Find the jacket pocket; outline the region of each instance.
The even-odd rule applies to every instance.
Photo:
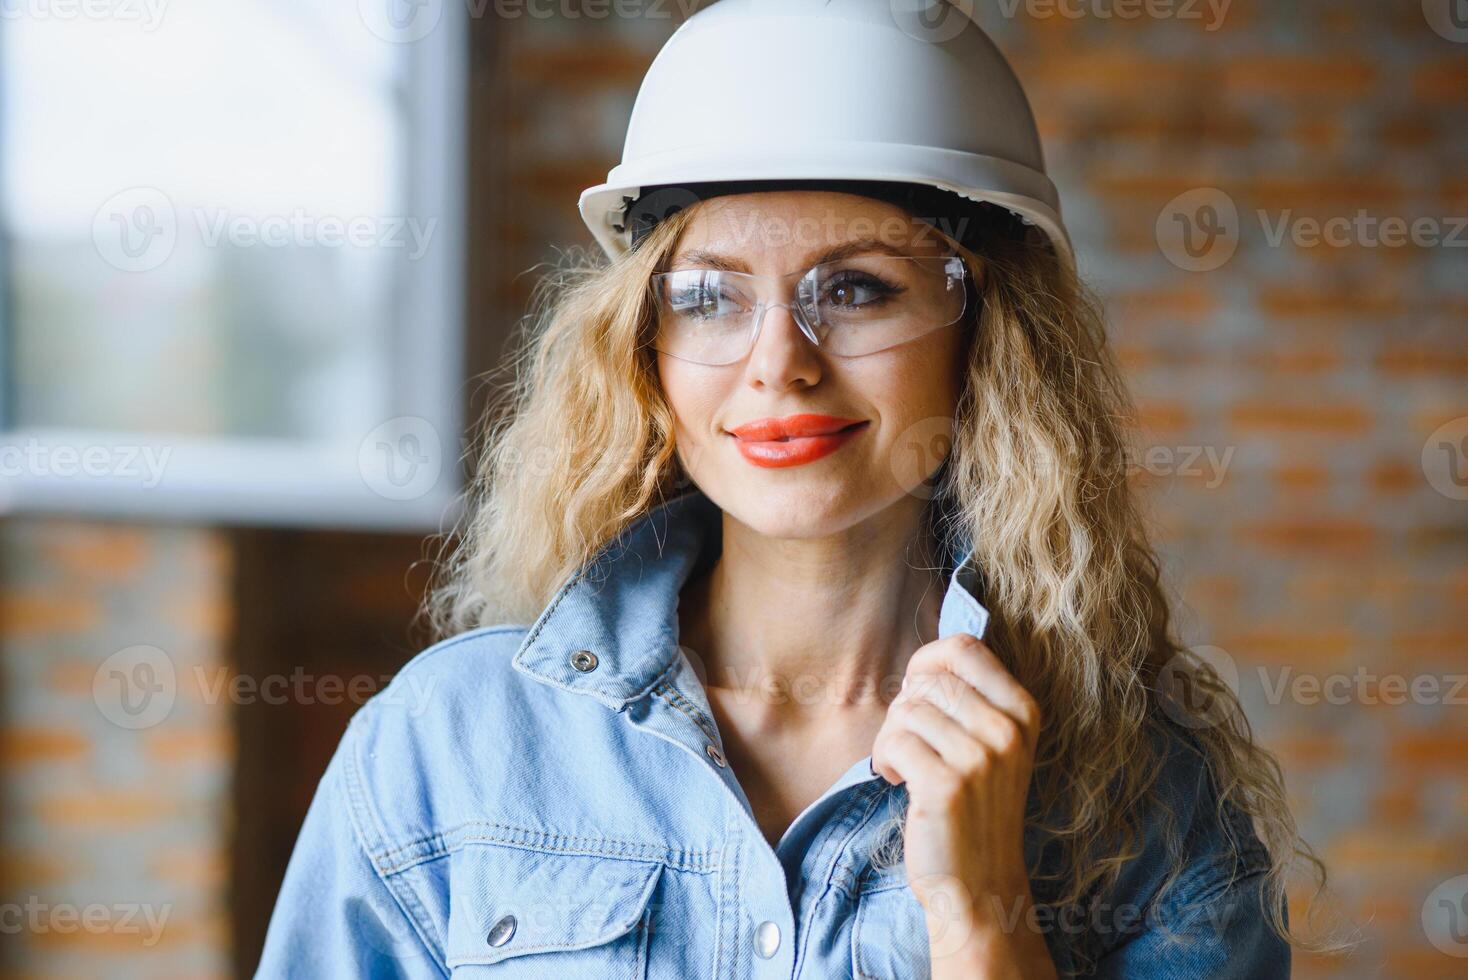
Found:
[[[507,846],[473,844],[450,855],[449,907],[445,948],[446,964],[456,976],[511,976],[522,978],[644,980],[647,970],[650,903],[659,881],[663,865],[601,856],[538,851]]]
[[[907,884],[904,866],[878,873],[869,878],[858,894],[852,933],[852,972],[856,980],[930,980],[931,969],[926,913]]]

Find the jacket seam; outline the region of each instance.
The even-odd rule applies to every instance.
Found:
[[[823,895],[834,887],[853,897],[857,894],[858,876],[849,857],[843,858],[849,844],[871,823],[883,800],[885,786],[874,783],[859,788],[857,796],[852,802],[849,812],[854,812],[861,807],[861,814],[852,822],[838,847],[837,855],[824,884]]]
[[[347,797],[348,819],[352,826],[356,844],[372,866],[379,881],[398,904],[404,916],[419,936],[435,965],[444,976],[448,975],[443,941],[431,934],[430,918],[416,895],[407,883],[383,875],[372,860],[364,818],[377,828],[378,835],[382,832],[380,822],[366,797],[362,774],[357,763],[355,739],[350,739],[343,760],[343,791]],[[355,725],[349,725],[348,736],[352,734]]]
[[[738,907],[739,896],[743,889],[742,861],[744,850],[744,831],[737,818],[740,812],[731,807],[726,799],[724,807],[726,835],[723,853],[733,852],[731,859],[720,861],[719,876],[720,895],[716,912],[716,931],[714,976],[728,976],[735,965],[731,962],[725,963],[726,958],[732,960],[731,943],[726,942],[726,932],[731,928],[726,913]],[[736,944],[732,949],[741,948]]]
[[[483,843],[500,844],[543,853],[572,854],[658,862],[682,871],[708,873],[716,869],[712,850],[691,851],[613,838],[584,837],[539,831],[504,823],[476,821],[460,825],[450,830],[426,836],[374,855],[373,863],[383,875],[392,875],[463,849],[466,845]]]
[[[836,848],[836,854],[820,895],[811,907],[812,912],[833,890],[846,896],[845,884],[852,877],[847,862],[841,858],[851,841],[869,824],[879,807],[882,797],[881,787],[862,787],[847,813],[854,813],[861,806],[861,814],[852,821]],[[798,951],[799,963],[806,963],[810,947],[812,929],[802,927],[803,940]],[[803,927],[809,923],[799,923]]]
[[[690,719],[704,734],[711,741],[718,741],[716,733],[704,721],[694,705],[686,700],[681,693],[676,691],[670,684],[664,683],[653,687],[653,693],[660,697],[671,706]]]

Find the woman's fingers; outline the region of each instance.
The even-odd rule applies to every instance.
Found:
[[[947,775],[976,772],[996,757],[1007,757],[1019,749],[1035,750],[1041,716],[1032,697],[1007,671],[986,644],[969,634],[957,634],[921,647],[910,659],[901,692],[893,703],[873,747],[872,770],[895,784],[915,777],[908,767],[937,762]],[[926,746],[924,753],[913,742]]]
[[[899,784],[912,780],[926,783],[931,780],[947,780],[953,774],[940,755],[923,737],[912,731],[903,729],[889,731],[884,729],[883,734],[879,735],[873,753],[873,769],[890,783]]]
[[[965,725],[944,710],[926,699],[915,698],[900,707],[901,716],[897,722],[898,728],[918,735],[950,765],[966,769],[981,748],[974,736]]]
[[[896,723],[922,734],[949,762],[968,771],[982,761],[985,748],[1005,754],[1023,742],[1025,736],[1014,719],[994,706],[985,696],[954,675],[948,674],[952,682],[915,685],[914,693],[895,702],[892,709],[896,716]]]
[[[980,694],[991,705],[1010,718],[1018,727],[1027,743],[1033,746],[1041,723],[1040,711],[1033,698],[1008,672],[987,645],[969,634],[956,634],[921,647],[908,662],[906,684],[898,700],[909,696],[909,690],[931,692],[924,695],[941,705],[962,699],[952,691],[955,677]]]

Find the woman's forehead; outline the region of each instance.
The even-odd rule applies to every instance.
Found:
[[[852,246],[866,246],[869,251],[918,255],[947,253],[949,245],[931,224],[888,202],[844,192],[800,190],[777,190],[724,195],[693,205],[673,255],[695,252],[705,255],[715,255],[751,265],[758,261],[782,266],[805,260],[818,261],[830,251],[849,251]]]

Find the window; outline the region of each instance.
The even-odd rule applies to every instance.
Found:
[[[452,3],[394,7],[398,0],[264,0],[235,4],[22,4],[0,18],[0,219],[4,230],[0,337],[0,513],[39,510],[214,522],[436,528],[446,519],[459,485],[461,364],[463,8]]]

